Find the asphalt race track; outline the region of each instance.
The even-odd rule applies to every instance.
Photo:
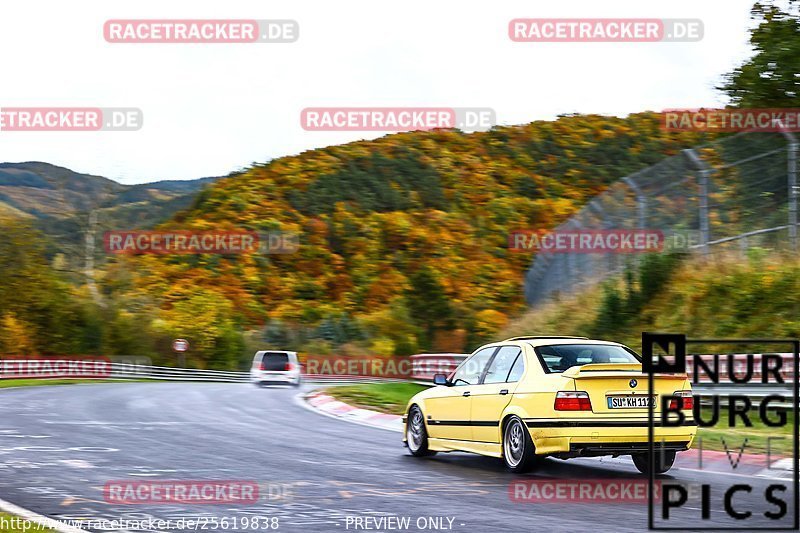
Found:
[[[647,528],[647,505],[640,503],[536,503],[511,501],[509,484],[520,479],[642,479],[628,459],[601,462],[587,458],[567,461],[550,459],[534,474],[519,477],[506,473],[498,460],[463,454],[441,454],[429,459],[412,458],[402,446],[400,434],[332,419],[305,409],[296,403],[297,388],[257,388],[248,384],[127,383],[0,389],[0,498],[51,518],[166,519],[209,517],[278,517],[278,532],[397,531],[394,527],[377,528],[374,521],[356,523],[355,518],[410,517],[409,531],[434,530],[433,526],[459,532],[522,531],[641,531]],[[114,504],[104,501],[103,486],[111,480],[145,481],[154,480],[254,480],[263,487],[260,502],[234,505]],[[763,502],[763,490],[773,479],[679,468],[662,479],[727,487],[734,483],[751,483],[753,494],[736,496],[740,507],[759,513],[775,507]],[[709,519],[701,522],[699,506],[690,506],[679,513],[685,527],[734,526],[724,513],[719,495],[714,493]],[[792,513],[792,493],[784,496]],[[208,525],[197,529],[215,530]]]

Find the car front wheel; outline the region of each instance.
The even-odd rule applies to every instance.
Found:
[[[408,447],[411,454],[418,457],[431,456],[436,454],[437,452],[429,450],[428,445],[428,438],[423,416],[419,407],[415,405],[409,410],[406,428],[406,438]]]
[[[520,418],[516,416],[513,416],[506,422],[503,433],[503,459],[507,468],[514,473],[523,473],[528,472],[535,467],[537,460],[533,443],[527,428]]]
[[[662,452],[658,450],[654,450],[655,457],[654,464],[654,474],[662,474],[670,470],[673,465],[676,458],[676,451],[666,451]],[[644,474],[649,474],[650,470],[650,464],[648,454],[644,453],[632,455],[632,459],[634,464],[639,471]]]

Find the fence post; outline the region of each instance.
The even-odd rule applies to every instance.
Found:
[[[566,257],[565,258],[567,275],[568,277],[564,292],[566,294],[570,294],[574,292],[574,287],[581,282],[579,268],[576,264],[576,258],[574,249],[560,254]],[[576,217],[572,217],[568,222],[563,225],[564,228],[579,230],[583,229],[579,221],[578,222]]]
[[[637,207],[638,229],[645,229],[646,223],[646,219],[647,199],[642,190],[631,177],[627,176],[622,178],[623,182],[633,191],[636,197]]]
[[[631,176],[626,176],[621,179],[634,193],[636,198],[637,214],[637,228],[641,230],[646,229],[647,203],[647,197]],[[641,258],[638,254],[633,259],[633,264],[638,268]],[[638,172],[632,176],[638,175]]]
[[[593,200],[588,203],[589,209],[597,214],[600,221],[600,225],[602,230],[612,229],[613,224],[611,224],[606,212],[595,197]],[[602,264],[606,274],[614,271],[616,266],[613,261],[614,258],[607,252],[602,254],[603,257]]]
[[[788,142],[787,153],[787,170],[788,192],[788,223],[791,251],[797,251],[797,159],[798,143],[796,137],[791,133],[787,131],[781,131]]]
[[[693,149],[684,149],[683,152],[697,172],[700,192],[699,205],[699,215],[700,237],[703,254],[707,255],[709,250],[708,245],[710,238],[708,201],[708,182],[711,169],[705,162],[704,163]]]

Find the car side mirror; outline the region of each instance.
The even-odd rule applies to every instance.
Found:
[[[451,385],[447,378],[447,375],[442,373],[438,373],[433,375],[433,383],[436,385],[440,385],[447,386]]]

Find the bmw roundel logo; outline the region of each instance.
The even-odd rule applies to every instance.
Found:
[[[635,379],[631,379],[629,383],[630,388],[634,388],[638,385],[638,381]]]

